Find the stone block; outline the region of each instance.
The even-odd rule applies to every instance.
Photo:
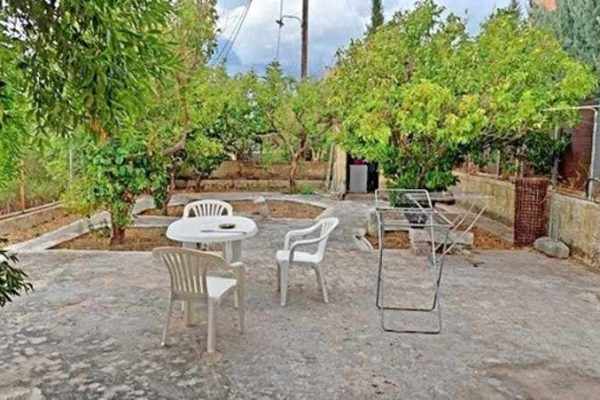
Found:
[[[537,239],[534,243],[534,248],[544,254],[550,257],[557,258],[565,259],[569,257],[570,253],[570,249],[567,245],[560,241],[555,240],[549,237],[542,237]]]
[[[270,218],[271,214],[269,206],[264,196],[260,196],[254,200],[253,203],[257,205],[258,209],[258,213],[261,217],[266,218]]]

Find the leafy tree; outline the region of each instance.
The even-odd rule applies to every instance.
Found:
[[[176,44],[174,50],[177,66],[153,82],[155,94],[149,103],[149,111],[142,119],[143,130],[150,132],[150,142],[156,153],[162,153],[166,158],[170,184],[165,187],[165,193],[155,194],[164,200],[163,211],[167,211],[167,205],[175,187],[175,178],[185,170],[191,170],[199,176],[206,176],[219,165],[223,158],[223,148],[221,138],[210,139],[205,135],[201,109],[207,98],[212,98],[215,94],[202,90],[206,85],[209,75],[206,65],[215,47],[216,16],[215,1],[181,0],[175,3],[175,16],[166,33],[168,40]]]
[[[462,21],[452,15],[442,18],[444,10],[431,0],[423,0],[412,12],[399,13],[387,24],[341,53],[337,65],[327,79],[333,94],[329,101],[342,125],[338,139],[352,154],[381,163],[392,187],[443,190],[456,181],[451,170],[470,150],[504,146],[521,141],[531,132],[550,132],[557,125],[569,125],[575,121],[576,115],[568,112],[548,113],[547,108],[576,104],[593,90],[596,80],[585,67],[568,56],[551,35],[528,25],[512,10],[500,10],[484,23],[480,34],[472,39],[467,35]]]
[[[279,145],[285,148],[290,160],[289,187],[292,192],[297,191],[296,180],[300,162],[309,149],[321,146],[326,141],[325,134],[330,128],[329,116],[323,104],[323,99],[327,97],[324,85],[320,82],[307,79],[297,82],[284,76],[279,65],[275,63],[268,67],[263,85],[258,97],[258,102],[261,108],[265,113],[273,133],[271,134],[277,141]]]
[[[116,138],[112,138],[105,142],[95,142],[90,140],[84,150],[83,155],[85,168],[83,172],[83,177],[73,189],[65,200],[69,207],[84,213],[88,213],[99,208],[110,211],[112,228],[111,243],[122,243],[125,238],[125,227],[131,223],[131,212],[138,197],[145,193],[162,194],[167,184],[168,178],[166,172],[166,159],[160,154],[154,154],[149,150],[144,137],[134,132],[130,135],[123,134]],[[158,198],[159,202],[163,199]]]
[[[9,302],[11,302],[13,297],[29,291],[33,290],[32,284],[27,281],[28,275],[23,271],[15,267],[15,265],[18,261],[16,256],[9,254],[5,250],[0,250],[0,307],[4,307]]]
[[[600,73],[600,31],[600,3],[595,0],[557,0],[557,10],[547,11],[543,7],[534,5],[530,13],[531,19],[538,25],[555,33],[561,43],[568,53],[590,64],[596,72]]]
[[[260,78],[253,72],[229,77],[223,67],[208,70],[208,76],[204,84],[198,88],[198,96],[204,100],[199,106],[198,120],[199,124],[204,127],[204,134],[208,137],[218,141],[223,144],[225,152],[240,160],[249,159],[260,141],[260,137],[269,132],[272,128],[268,125],[264,111],[260,106],[257,100],[257,94],[261,86]]]
[[[481,103],[489,120],[483,134],[472,143],[476,152],[487,149],[500,149],[505,155],[523,158],[529,135],[537,135],[542,132],[550,136],[556,127],[572,127],[579,118],[575,111],[547,112],[550,108],[564,109],[579,103],[595,91],[597,80],[588,68],[568,55],[561,47],[552,34],[532,26],[514,14],[501,11],[488,20],[473,45],[465,50],[463,56],[476,61],[464,75],[469,82],[468,90],[477,94],[485,101]]]
[[[368,32],[369,34],[375,31],[379,26],[383,25],[384,21],[383,9],[382,0],[372,0],[371,17],[371,23],[368,28]]]
[[[479,104],[479,99],[460,90],[457,84],[457,71],[461,68],[457,53],[466,38],[464,26],[457,18],[450,16],[445,20],[441,17],[443,10],[431,1],[423,1],[411,13],[397,13],[390,22],[362,40],[354,43],[348,50],[342,53],[335,69],[328,79],[333,95],[330,102],[342,124],[339,139],[352,154],[380,163],[391,185],[395,187],[442,189],[453,183],[452,167],[462,156],[461,148],[480,132],[487,120]]]
[[[168,0],[125,0],[115,1],[93,0],[83,2],[76,0],[46,1],[27,0],[5,0],[2,12],[3,45],[16,41],[20,53],[20,63],[26,76],[27,90],[31,93],[33,110],[40,128],[66,135],[86,134],[91,138],[86,158],[90,163],[85,170],[88,174],[82,182],[89,183],[87,200],[89,204],[103,206],[113,214],[113,240],[121,241],[124,234],[125,212],[131,208],[132,197],[144,190],[153,188],[155,165],[150,163],[153,157],[141,156],[140,138],[133,139],[136,124],[145,110],[153,79],[161,77],[172,67],[172,49],[164,33],[172,15],[172,2]]]

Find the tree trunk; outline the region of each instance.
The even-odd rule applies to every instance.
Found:
[[[112,245],[119,245],[124,243],[125,239],[125,227],[118,226],[113,224],[112,227],[112,233],[110,243]]]
[[[293,155],[291,162],[291,164],[289,176],[289,189],[292,194],[296,191],[296,178],[298,167],[298,162],[302,152],[298,152]]]
[[[168,216],[168,206],[173,195],[173,193],[176,187],[175,181],[176,179],[176,175],[174,171],[173,170],[170,174],[170,180],[165,201],[162,207],[162,213],[164,216]]]

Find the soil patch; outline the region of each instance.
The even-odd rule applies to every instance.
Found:
[[[176,246],[180,248],[181,244],[170,240],[166,237],[166,228],[126,228],[125,240],[123,244],[110,245],[110,235],[109,231],[105,229],[93,231],[78,237],[70,241],[62,243],[53,249],[87,250],[101,250],[124,251],[150,251],[157,247],[168,246]]]
[[[482,250],[508,250],[516,248],[512,243],[486,230],[476,227],[474,227],[472,231],[474,235],[474,248]]]
[[[4,245],[10,245],[30,240],[38,237],[44,234],[58,229],[82,218],[82,216],[70,214],[67,211],[60,209],[54,212],[52,219],[30,227],[24,228],[11,229],[10,231],[0,233],[0,239],[6,241],[0,244]]]
[[[156,216],[180,217],[184,214],[183,213],[184,206],[170,206],[168,207],[167,208],[167,215],[164,214],[163,210],[158,209],[154,208],[154,209],[145,210],[141,215]]]
[[[313,219],[317,217],[323,212],[323,208],[317,206],[290,201],[280,200],[266,200],[271,213],[271,217],[276,218],[307,219]],[[245,215],[258,215],[260,206],[249,200],[237,200],[227,202],[232,205],[235,213]],[[183,206],[170,206],[168,209],[168,216],[173,217],[181,217],[183,214]],[[147,215],[158,216],[163,215],[162,210],[154,209],[143,211],[142,215]]]
[[[410,249],[410,242],[408,232],[404,231],[389,231],[384,233],[384,249]],[[368,234],[366,237],[375,250],[379,248],[379,240],[378,236],[373,236]]]
[[[474,234],[474,248],[481,250],[509,250],[515,248],[513,244],[498,236],[486,230],[476,227],[474,227],[471,232]],[[408,232],[402,231],[390,231],[385,233],[384,238],[385,249],[410,249],[410,241]],[[367,235],[366,238],[376,250],[379,246],[378,237],[376,236]]]

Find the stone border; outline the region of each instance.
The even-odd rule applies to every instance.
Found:
[[[88,233],[92,230],[104,227],[110,226],[110,216],[108,212],[101,212],[89,218],[83,218],[53,231],[47,232],[36,238],[10,246],[6,249],[12,253],[17,253],[44,251]],[[323,202],[311,199],[299,198],[300,195],[286,195],[274,193],[252,193],[237,192],[233,193],[180,193],[175,195],[169,205],[184,205],[191,201],[199,199],[214,198],[226,201],[252,201],[261,196],[268,200],[295,202],[299,204],[306,204],[324,209],[316,219],[322,218],[328,210],[332,209],[332,206]],[[133,211],[133,227],[140,228],[165,228],[179,218],[166,216],[145,216],[141,215],[144,211],[155,208],[153,200],[150,196],[143,196],[137,201]],[[275,221],[296,220],[301,219],[279,218],[270,218]],[[62,251],[79,251],[77,250],[70,250],[62,249]]]
[[[259,197],[263,197],[268,201],[275,201],[290,202],[307,205],[324,209],[315,219],[319,219],[325,216],[327,211],[333,207],[321,201],[308,199],[299,195],[290,195],[268,192],[247,193],[243,192],[225,193],[220,193],[177,193],[171,200],[169,206],[183,206],[192,201],[206,199],[215,199],[225,201],[254,201]],[[157,227],[161,222],[166,223],[172,222],[177,217],[159,216],[145,216],[141,213],[156,208],[154,204],[153,199],[149,196],[144,196],[138,200],[133,212],[135,221],[134,226],[145,227]],[[289,220],[299,220],[295,218],[271,218],[269,219],[282,221]],[[317,195],[309,195],[313,197],[320,197]]]
[[[106,212],[101,212],[89,218],[84,218],[52,231],[46,233],[36,238],[10,246],[7,250],[10,252],[33,252],[47,250],[60,244],[78,237],[89,232],[90,230],[108,226],[110,225],[110,215]]]

